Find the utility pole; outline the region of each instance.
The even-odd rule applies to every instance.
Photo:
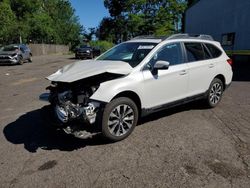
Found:
[[[22,38],[20,34],[19,37],[19,43],[22,44]]]

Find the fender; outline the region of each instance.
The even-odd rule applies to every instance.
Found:
[[[96,100],[108,103],[109,102],[117,95],[122,92],[127,91],[131,91],[135,93],[139,96],[143,96],[142,93],[143,76],[141,72],[139,72],[137,73],[128,75],[128,76],[120,78],[113,80],[108,81],[101,83],[99,87],[95,92],[89,99]]]

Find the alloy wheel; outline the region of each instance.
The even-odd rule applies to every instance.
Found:
[[[213,84],[211,88],[209,96],[209,101],[210,99],[211,104],[215,105],[216,104],[219,102],[222,95],[223,89],[222,85],[219,83],[217,82]]]
[[[126,134],[131,128],[134,122],[135,115],[133,110],[130,106],[125,104],[121,104],[121,105],[116,106],[111,112],[109,116],[108,123],[108,129],[111,134],[115,136],[121,136]]]

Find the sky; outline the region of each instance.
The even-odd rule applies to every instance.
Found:
[[[82,24],[86,30],[89,28],[93,27],[97,27],[101,21],[103,17],[108,16],[109,16],[109,12],[108,11],[104,6],[103,0],[70,0],[71,3],[76,12],[75,13],[80,19],[81,26]]]

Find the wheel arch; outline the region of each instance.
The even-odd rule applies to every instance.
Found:
[[[225,90],[226,86],[226,81],[225,77],[221,74],[217,74],[219,75],[215,76],[215,78],[220,79],[222,81],[223,85],[223,90]]]
[[[141,113],[141,100],[138,94],[133,91],[129,91],[129,90],[127,91],[123,91],[114,96],[111,101],[114,99],[115,99],[119,97],[126,97],[134,101],[138,109],[139,115],[140,117]]]

